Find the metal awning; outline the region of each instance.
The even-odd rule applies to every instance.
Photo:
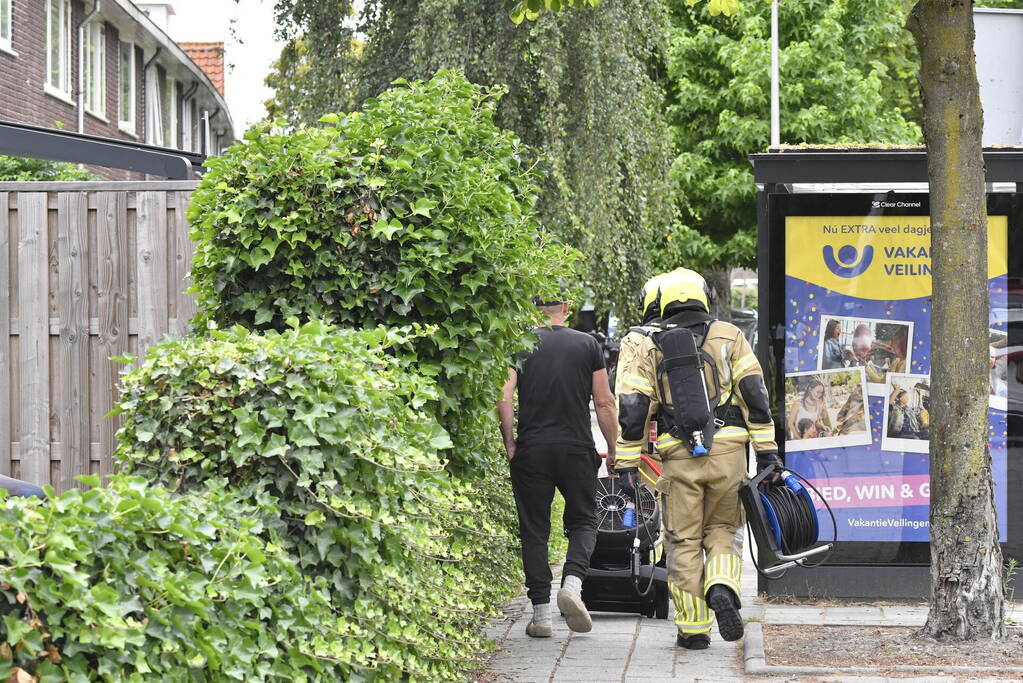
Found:
[[[0,154],[28,158],[79,163],[121,169],[165,177],[174,180],[189,180],[194,178],[194,173],[203,173],[206,156],[198,153],[154,146],[128,140],[101,137],[19,123],[0,121]]]
[[[927,183],[927,155],[924,149],[829,149],[781,148],[765,153],[748,155],[753,167],[755,183],[761,184],[822,183]],[[988,148],[983,151],[986,170],[986,182],[1023,182],[1023,148]]]

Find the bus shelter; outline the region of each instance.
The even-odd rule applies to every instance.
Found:
[[[779,149],[750,156],[758,189],[759,337],[758,357],[769,377],[778,442],[787,465],[810,479],[832,506],[838,526],[839,544],[824,565],[813,569],[794,568],[777,581],[760,578],[760,591],[775,595],[864,598],[925,598],[929,591],[929,413],[931,328],[930,226],[926,152],[921,149]],[[989,243],[988,276],[991,310],[986,343],[990,356],[989,438],[1000,539],[1006,559],[1023,560],[1023,264],[1023,148],[985,150]],[[830,534],[831,520],[820,510],[821,534]]]

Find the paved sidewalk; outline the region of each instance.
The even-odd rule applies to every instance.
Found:
[[[760,681],[790,680],[853,681],[860,683],[883,681],[933,681],[996,680],[982,676],[904,676],[891,679],[845,675],[764,677],[745,675],[743,641],[727,643],[713,630],[709,650],[692,652],[675,646],[675,627],[672,619],[658,620],[625,614],[593,613],[593,631],[586,634],[573,634],[554,610],[554,637],[547,639],[534,639],[525,635],[525,627],[531,617],[531,609],[524,594],[505,608],[503,617],[495,621],[488,630],[489,637],[500,646],[490,662],[490,669],[502,683],[557,683],[563,681],[587,681],[593,683],[644,683],[680,681],[711,681],[724,683],[747,680]],[[744,615],[745,620],[774,624],[922,626],[928,613],[926,605],[854,606],[820,606],[767,604],[756,598],[756,574],[747,554],[742,577]],[[1007,607],[1007,615],[1019,622],[1023,621],[1023,605],[1016,603]]]
[[[714,629],[709,650],[689,651],[675,646],[676,628],[673,621],[673,607],[667,620],[651,619],[629,614],[593,613],[593,630],[586,634],[572,633],[554,609],[554,636],[549,639],[534,639],[524,633],[532,613],[524,594],[506,607],[504,617],[493,624],[489,630],[490,638],[501,645],[492,660],[490,670],[516,683],[557,683],[563,681],[650,683],[657,681],[712,681],[724,683],[744,680],[742,642],[724,642]],[[756,591],[756,575],[751,565],[743,569],[743,603],[753,608],[743,611],[744,616],[759,616],[753,601]]]

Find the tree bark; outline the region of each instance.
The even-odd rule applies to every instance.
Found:
[[[714,293],[710,313],[718,320],[731,321],[732,317],[731,310],[731,268],[716,268],[706,272],[705,277],[707,283]]]
[[[973,46],[975,36],[971,2],[960,0],[920,0],[911,12],[907,25],[917,41],[921,60],[920,81],[924,104],[924,137],[927,144],[932,234],[932,333],[930,463],[931,506],[930,510],[932,598],[925,633],[939,639],[962,640],[1005,636],[1002,556],[998,540],[988,439],[988,345],[989,301],[987,271],[987,221],[982,148],[982,115]]]

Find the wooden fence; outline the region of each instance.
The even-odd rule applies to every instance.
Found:
[[[106,417],[118,394],[119,375],[124,366],[108,359],[127,353],[139,356],[164,334],[183,335],[195,310],[194,296],[183,294],[192,257],[185,212],[194,181],[47,183],[0,183],[0,472],[41,485],[52,484],[59,492],[76,485],[74,476],[111,473],[114,436],[121,421]]]

